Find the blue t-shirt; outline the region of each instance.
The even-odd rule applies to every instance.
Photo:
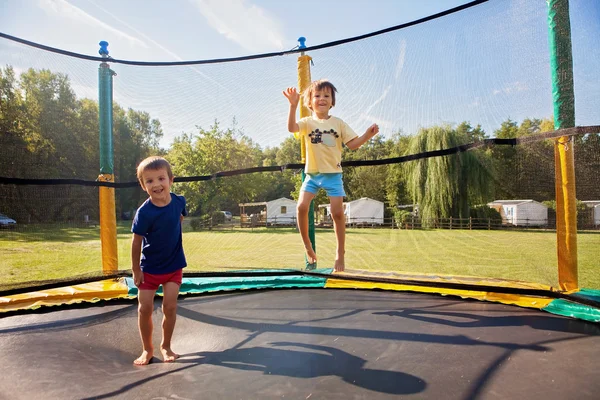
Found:
[[[139,207],[133,220],[131,231],[143,237],[141,260],[141,271],[152,274],[162,274],[171,273],[187,266],[182,244],[182,229],[180,221],[180,215],[187,216],[185,197],[171,193],[171,202],[163,207],[156,206],[148,199]]]

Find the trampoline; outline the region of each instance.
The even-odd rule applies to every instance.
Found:
[[[0,51],[15,55],[16,71],[27,71],[33,83],[56,70],[67,94],[71,78],[76,88],[93,88],[99,98],[73,98],[67,107],[35,102],[38,95],[14,83],[15,114],[10,135],[0,135],[0,144],[0,165],[9,177],[0,177],[0,212],[7,208],[19,221],[18,228],[0,236],[0,270],[8,278],[0,284],[0,398],[12,399],[460,399],[598,399],[600,391],[600,287],[597,278],[598,227],[591,207],[600,207],[599,161],[600,136],[594,68],[581,68],[574,74],[557,67],[574,64],[570,50],[570,19],[578,57],[593,65],[598,43],[588,38],[598,22],[584,5],[573,3],[573,19],[566,0],[550,0],[548,10],[537,3],[476,0],[439,14],[370,34],[307,48],[304,42],[290,51],[230,59],[171,62],[144,62],[108,57],[108,42],[100,42],[100,58],[72,53],[0,33]],[[333,273],[326,255],[336,246],[332,241],[319,243],[319,268],[311,269],[301,259],[302,251],[294,227],[278,227],[266,209],[239,215],[239,226],[212,221],[223,217],[222,205],[262,207],[267,197],[288,196],[300,181],[306,148],[292,160],[283,144],[269,153],[242,137],[220,131],[217,124],[240,112],[240,125],[275,142],[288,115],[264,113],[264,106],[295,80],[291,72],[296,68],[299,89],[311,81],[310,69],[315,55],[318,74],[338,75],[356,125],[371,117],[388,123],[390,136],[355,159],[342,161],[344,169],[375,167],[367,173],[348,173],[350,198],[366,195],[359,187],[391,200],[387,218],[359,220],[349,226],[346,272]],[[146,117],[159,128],[162,117],[167,131],[185,132],[180,141],[195,150],[184,157],[175,151],[176,180],[192,209],[183,235],[188,264],[180,291],[177,322],[171,346],[182,357],[170,364],[155,357],[147,367],[131,365],[141,350],[135,287],[129,271],[130,214],[141,202],[139,183],[127,177],[138,157],[158,149],[135,139],[153,133],[130,130]],[[429,200],[410,191],[419,186],[442,193],[445,182],[461,196],[447,195],[437,209],[420,206]],[[203,165],[202,142],[191,142],[208,132],[212,155],[224,153],[222,164]],[[554,202],[554,215],[516,217],[517,206],[548,208],[540,201]],[[454,139],[412,151],[410,145],[436,132]],[[424,177],[438,177],[435,184],[412,185],[403,167],[409,164]],[[161,299],[157,296],[153,315],[155,351],[160,344]],[[509,199],[491,204],[484,180]],[[47,140],[55,146],[24,146],[32,136]],[[99,179],[88,180],[98,172],[88,153],[98,147]],[[61,97],[42,84],[40,91],[49,102]],[[118,72],[117,102],[113,103],[113,65]],[[577,92],[579,125],[575,125],[573,90]],[[578,253],[577,234],[581,224],[584,231]],[[216,125],[211,133],[200,128],[208,122]],[[279,206],[279,218],[294,209]],[[169,103],[183,97],[185,108]],[[524,118],[521,126],[504,116]],[[42,109],[39,133],[34,119]],[[445,206],[455,214],[435,214]],[[418,133],[404,138],[402,128]],[[508,214],[506,202],[517,202]],[[454,120],[460,128],[441,124]],[[201,134],[186,132],[188,124]],[[386,193],[376,192],[383,181]]]
[[[298,289],[294,290],[266,290],[181,298],[173,346],[183,356],[173,364],[154,362],[144,367],[131,367],[139,346],[136,305],[107,303],[104,307],[88,307],[0,319],[0,358],[4,366],[0,381],[3,397],[13,399],[101,399],[105,398],[228,399],[286,398],[368,399],[407,398],[490,399],[595,399],[600,389],[599,373],[595,363],[600,356],[600,326],[594,324],[513,306],[423,294],[342,289]],[[160,300],[154,312],[155,329],[160,329]]]

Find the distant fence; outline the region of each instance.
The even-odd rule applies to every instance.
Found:
[[[554,219],[521,219],[513,220],[512,223],[502,222],[489,218],[446,218],[426,219],[411,217],[398,220],[394,217],[378,218],[361,217],[351,218],[346,217],[346,226],[350,228],[370,228],[375,229],[379,228],[396,229],[435,229],[482,230],[533,229],[554,230],[556,227]],[[197,217],[191,224],[193,230],[225,230],[239,228],[254,228],[267,227],[271,228],[296,226],[296,217],[291,217],[280,218],[274,217],[268,219],[256,217],[252,218],[248,217],[243,218],[235,217],[230,221],[216,222],[210,217]],[[584,230],[600,230],[600,224],[594,224],[594,220],[579,220],[577,229]],[[319,218],[314,225],[319,228],[332,228],[333,224],[331,218]]]

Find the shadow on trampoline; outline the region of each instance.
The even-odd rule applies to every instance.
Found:
[[[0,328],[0,335],[5,334],[21,334],[41,332],[48,332],[68,330],[85,327],[101,326],[110,322],[115,321],[129,314],[137,313],[137,304],[132,304],[130,300],[129,305],[124,307],[108,311],[104,309],[100,309],[95,305],[90,305],[86,304],[82,306],[72,307],[73,310],[83,310],[87,309],[91,311],[96,310],[100,310],[100,312],[90,315],[86,315],[52,321],[37,323],[33,324],[16,326],[7,328]],[[61,309],[65,311],[66,307]],[[116,301],[114,304],[118,304]]]
[[[333,347],[293,342],[274,342],[269,344],[273,348],[265,347],[236,348],[215,352],[199,352],[194,355],[202,358],[188,360],[186,356],[177,363],[199,363],[227,367],[247,371],[261,371],[265,375],[272,375],[285,376],[292,378],[313,378],[327,376],[337,376],[347,383],[366,389],[379,392],[398,395],[419,393],[425,389],[427,385],[421,378],[402,372],[381,370],[365,368],[366,360]],[[293,348],[303,348],[309,351],[302,351],[295,349],[284,349],[284,347]]]
[[[442,312],[420,309],[405,309],[392,311],[374,312],[375,315],[385,315],[411,319],[429,323],[450,326],[460,328],[507,327],[515,327],[528,326],[534,329],[538,330],[562,332],[575,334],[594,335],[600,335],[600,326],[582,322],[583,321],[556,317],[549,314],[532,315],[534,314],[501,316],[449,311]]]
[[[298,325],[319,321],[336,319],[332,317],[314,320],[297,320],[279,324],[255,323],[210,315],[179,306],[178,315],[202,323],[252,332],[255,336],[262,333],[321,335],[332,337],[341,337],[371,339],[390,341],[418,342],[435,343],[449,345],[474,346],[493,346],[510,350],[519,350],[523,349],[542,352],[550,349],[534,344],[519,344],[512,342],[489,342],[478,339],[474,339],[462,334],[452,335],[433,334],[422,332],[417,335],[409,332],[374,329],[364,329],[349,327],[327,327],[304,325]],[[377,316],[378,312],[368,312],[364,310],[354,310],[337,316],[341,318],[366,312]]]

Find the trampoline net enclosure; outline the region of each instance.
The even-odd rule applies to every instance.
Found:
[[[379,123],[381,134],[357,152],[344,151],[344,160],[380,160],[459,146],[492,138],[525,138],[554,130],[547,10],[545,2],[517,1],[491,1],[434,20],[336,46],[309,51],[312,79],[329,78],[338,88],[337,106],[331,111],[361,134],[371,123]],[[557,286],[554,138],[511,145],[490,145],[455,154],[382,165],[345,167],[344,177],[347,196],[347,268],[520,280]],[[130,229],[133,213],[145,198],[134,177],[137,164],[148,155],[162,154],[172,162],[177,177],[209,176],[224,171],[301,163],[299,142],[286,130],[288,104],[280,91],[297,83],[298,53],[231,62],[169,66],[131,65],[107,61],[114,75],[112,129],[116,205],[118,270],[130,269]],[[38,49],[4,38],[0,39],[0,172],[5,179],[77,179],[93,183],[98,176],[100,161],[99,139],[98,62]],[[304,268],[303,247],[295,225],[295,205],[300,179],[298,167],[276,172],[261,172],[176,183],[172,191],[186,195],[191,216],[184,221],[184,246],[188,262],[187,272]],[[0,290],[50,280],[102,274],[100,239],[98,186],[76,184],[12,183],[0,181],[0,212],[17,221],[12,229],[0,229]],[[600,244],[600,139],[598,131],[569,137],[575,150],[579,286],[600,290],[597,256]],[[600,59],[598,8],[589,0],[570,2],[576,126],[599,125],[597,64]],[[326,209],[327,199],[322,192],[315,203],[316,244],[320,268],[332,267],[336,241]],[[383,214],[352,214],[366,198],[382,203]],[[441,209],[431,198],[445,190],[455,191]],[[127,54],[110,54],[126,61]],[[425,145],[415,138],[429,138]],[[220,211],[232,212],[231,220]]]

